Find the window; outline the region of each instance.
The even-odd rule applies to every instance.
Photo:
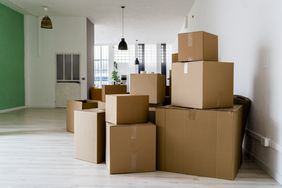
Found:
[[[160,48],[161,64],[161,74],[166,75],[167,75],[167,71],[166,62],[167,62],[166,55],[166,44],[161,44]]]
[[[128,48],[128,50],[118,50],[118,46],[114,46],[114,61],[118,63],[118,64],[121,63],[129,64],[130,63],[134,63],[135,59],[135,46],[133,45],[129,45]]]
[[[157,67],[157,45],[155,44],[145,44],[145,66],[146,66],[145,68],[146,72],[150,73],[152,72],[156,72],[154,73],[158,72]]]
[[[94,51],[94,83],[96,87],[102,87],[102,85],[104,85],[108,84],[109,70],[109,47],[107,46],[95,46]]]
[[[140,72],[141,71],[145,71],[145,44],[138,44],[137,47],[137,57],[139,61],[139,74]]]
[[[79,82],[80,78],[80,58],[79,54],[57,54],[56,57],[57,81],[58,83],[67,82]]]

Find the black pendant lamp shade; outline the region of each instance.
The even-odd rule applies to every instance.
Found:
[[[125,6],[120,7],[122,8],[122,36],[121,41],[118,46],[118,50],[128,50],[128,47],[124,37],[124,10]]]
[[[128,50],[128,47],[126,42],[124,38],[122,38],[121,41],[118,46],[118,50]]]
[[[140,63],[137,57],[135,60],[135,65],[139,65]]]
[[[49,16],[47,16],[48,7],[46,7],[44,6],[43,8],[46,14],[43,18],[41,22],[41,28],[46,29],[53,29],[52,22]]]
[[[53,28],[52,23],[52,22],[49,16],[44,16],[41,22],[41,28],[48,29],[52,29]]]

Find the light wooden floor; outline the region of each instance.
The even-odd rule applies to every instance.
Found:
[[[261,188],[272,188],[281,187],[275,181],[259,168],[250,160],[245,160],[238,176],[235,181],[229,181],[198,177],[164,172],[160,172],[120,175],[109,175],[104,164],[97,165],[77,160],[73,158],[73,135],[65,132],[65,109],[27,109],[0,115],[0,188],[20,187],[21,188],[55,188],[77,187],[81,188],[100,187],[117,187],[121,188],[134,187],[151,187],[156,188],[163,187],[167,188],[172,187],[178,188],[183,187],[204,188],[208,187],[225,188],[250,188],[254,187]]]

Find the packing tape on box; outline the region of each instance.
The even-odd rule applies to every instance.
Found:
[[[193,45],[193,41],[192,34],[188,34],[188,42],[187,40],[188,47],[192,47]]]
[[[131,131],[130,142],[131,140],[131,149],[130,164],[131,171],[133,172],[137,171],[137,149],[136,145],[137,133],[137,128],[136,126],[132,126]]]
[[[189,70],[189,66],[188,63],[185,63],[184,66],[184,74],[188,74]]]
[[[196,110],[191,110],[193,109],[189,110],[188,114],[189,113],[188,115],[189,119],[190,120],[195,120],[196,118]]]
[[[217,95],[217,99],[216,103],[217,107],[220,107],[221,105],[221,100],[223,95],[222,92],[218,92]]]

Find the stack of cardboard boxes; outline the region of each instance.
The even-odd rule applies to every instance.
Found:
[[[148,123],[149,101],[149,95],[107,95],[106,98],[106,162],[108,170],[111,174],[120,173],[144,172],[155,171],[156,169],[156,127],[153,123]]]
[[[105,96],[108,94],[127,93],[127,89],[125,85],[105,85],[100,89],[94,87],[90,89],[91,98],[97,100],[84,100],[68,101],[67,110],[67,131],[74,133],[75,158],[86,161],[94,163],[100,163],[105,162],[105,136],[106,132],[105,123]]]
[[[205,32],[179,33],[179,53],[173,56],[171,83],[171,105],[164,107],[166,83],[165,76],[158,74],[131,74],[130,79],[130,94],[114,94],[125,91],[108,92],[104,87],[101,98],[106,101],[104,110],[98,109],[82,110],[88,106],[80,103],[79,110],[74,113],[75,144],[76,158],[96,163],[106,161],[107,168],[111,174],[119,173],[146,172],[158,170],[201,176],[212,177],[233,180],[236,176],[241,163],[241,150],[242,106],[233,104],[233,63],[226,63],[218,62],[218,37]]]
[[[157,168],[160,170],[202,176],[229,179],[235,179],[240,165],[241,147],[240,143],[241,137],[242,106],[233,106],[233,63],[226,63],[218,62],[218,37],[214,35],[204,32],[194,32],[192,33],[183,33],[178,35],[178,55],[173,55],[174,61],[172,65],[172,106],[161,107],[157,109],[156,118],[156,123],[158,131],[157,140]]]

